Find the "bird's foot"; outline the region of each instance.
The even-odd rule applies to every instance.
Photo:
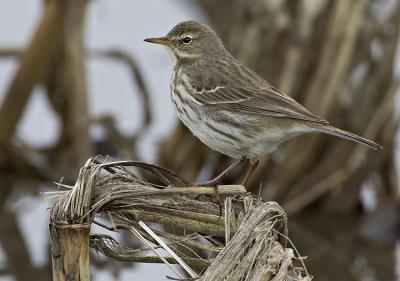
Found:
[[[222,215],[222,206],[220,202],[220,197],[218,191],[218,184],[220,183],[221,179],[217,177],[213,179],[208,181],[199,183],[195,183],[191,184],[191,186],[198,187],[202,186],[207,187],[213,187],[216,198],[217,203],[219,207],[219,214],[218,221]],[[195,198],[198,199],[200,195]]]
[[[244,156],[239,159],[238,159],[222,172],[213,179],[205,182],[197,183],[192,184],[192,186],[211,186],[215,188],[217,193],[217,189],[216,188],[223,178],[224,177],[229,174],[232,170],[246,160],[246,157]]]
[[[242,183],[243,187],[244,185],[245,187],[250,177],[253,173],[257,167],[259,163],[259,159],[255,159],[257,160],[254,160],[254,162],[250,162],[250,167],[249,167],[243,180]]]
[[[202,186],[205,187],[214,187],[218,186],[221,180],[222,179],[216,178],[213,179],[208,181],[197,183],[192,183],[191,186],[198,187]]]

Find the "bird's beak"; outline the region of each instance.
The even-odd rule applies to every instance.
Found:
[[[168,46],[170,46],[172,42],[167,38],[165,37],[162,37],[158,38],[152,38],[144,39],[145,42],[155,43],[156,44],[160,44]]]

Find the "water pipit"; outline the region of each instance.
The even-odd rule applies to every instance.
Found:
[[[248,159],[251,164],[244,179],[244,184],[259,162],[259,157],[266,155],[276,150],[280,144],[301,134],[320,132],[357,142],[366,145],[375,150],[383,148],[377,143],[357,135],[332,126],[324,119],[315,115],[290,97],[282,93],[271,85],[260,76],[236,60],[225,48],[222,41],[212,29],[204,24],[192,21],[187,21],[177,24],[165,37],[144,39],[148,42],[166,45],[175,60],[171,84],[171,96],[177,114],[186,127],[205,144],[214,150],[238,160],[215,178],[202,184],[207,185],[215,185],[236,166]]]

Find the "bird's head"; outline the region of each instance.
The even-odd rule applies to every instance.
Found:
[[[182,59],[194,60],[202,58],[204,55],[211,56],[218,56],[225,55],[226,51],[221,40],[211,28],[204,24],[193,21],[186,21],[180,23],[173,28],[166,36],[158,38],[150,38],[143,40],[147,42],[165,45],[170,50],[172,54],[178,61]]]

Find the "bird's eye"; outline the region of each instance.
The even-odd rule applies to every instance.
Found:
[[[192,42],[192,38],[187,36],[188,37],[184,37],[182,40],[183,43],[186,44],[190,44]]]

